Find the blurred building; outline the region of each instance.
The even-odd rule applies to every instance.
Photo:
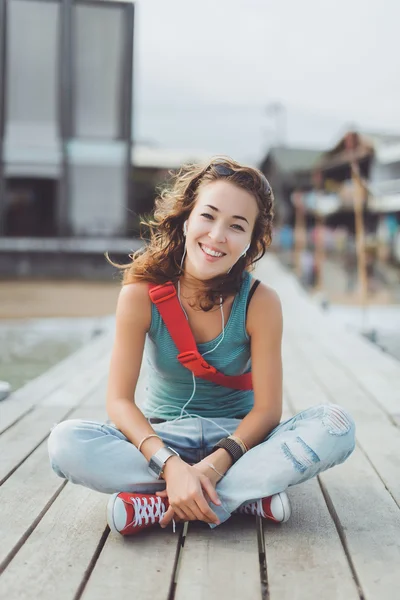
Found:
[[[124,236],[129,195],[132,127],[132,99],[134,8],[133,2],[97,0],[0,0],[0,235],[7,238],[49,238],[75,236]]]
[[[325,224],[325,244],[351,254],[355,254],[355,215],[354,211],[356,195],[360,193],[359,185],[352,176],[352,164],[357,165],[363,185],[363,218],[366,235],[365,245],[370,257],[375,256],[385,261],[389,258],[400,263],[400,136],[396,134],[386,134],[354,131],[350,130],[340,138],[334,147],[322,152],[311,168],[302,172],[296,172],[289,181],[296,185],[290,195],[290,202],[294,212],[296,226],[308,231],[312,244],[315,242],[314,236],[315,232],[314,224]],[[288,217],[284,223],[292,224]]]
[[[371,167],[370,182],[373,195],[368,204],[370,209],[381,214],[388,213],[400,213],[400,140],[399,142],[390,144],[379,145],[376,149],[374,160]]]
[[[389,252],[389,256],[400,264],[400,142],[397,143],[385,144],[378,146],[371,169],[370,186],[372,194],[368,201],[368,209],[377,215],[378,219],[377,230],[377,242],[382,246],[386,246]]]
[[[395,166],[391,167],[387,164],[383,164],[380,157],[384,154],[386,150],[400,143],[400,136],[395,135],[365,132],[348,131],[337,143],[333,148],[323,152],[319,160],[314,166],[314,179],[317,172],[320,180],[319,185],[322,194],[320,204],[320,211],[326,214],[328,224],[333,227],[344,227],[350,231],[354,232],[354,204],[355,192],[351,166],[353,161],[357,163],[361,177],[369,191],[375,189],[374,181],[380,180],[381,192],[391,176],[391,168],[395,170]],[[364,218],[367,231],[375,233],[379,220],[379,215],[390,208],[381,195],[380,199],[373,194],[366,193],[364,208]],[[324,210],[324,200],[334,208],[331,210]],[[336,202],[331,201],[336,197]],[[307,207],[307,196],[305,202]]]
[[[293,206],[291,200],[291,196],[294,190],[299,189],[310,189],[312,185],[311,178],[312,168],[321,155],[321,151],[307,148],[299,148],[281,146],[277,147],[271,147],[260,165],[260,169],[265,175],[269,181],[273,189],[276,201],[276,218],[277,224],[288,223],[293,224],[294,218]]]
[[[343,227],[349,231],[354,232],[354,203],[355,191],[351,167],[352,161],[357,163],[361,177],[365,182],[369,180],[375,149],[375,139],[355,131],[349,131],[338,140],[334,147],[324,151],[315,167],[319,177],[318,185],[320,193],[317,207],[310,204],[306,195],[305,202],[307,207],[313,210],[318,210],[325,214],[327,224],[332,227]],[[325,198],[329,197],[336,197],[337,201],[333,206],[333,211],[324,211]],[[367,228],[374,228],[375,222],[374,216],[367,224]]]

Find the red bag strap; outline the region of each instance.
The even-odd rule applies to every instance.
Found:
[[[251,373],[247,373],[235,376],[228,376],[221,373],[206,361],[199,352],[194,337],[187,319],[185,316],[176,293],[175,286],[170,282],[161,285],[149,284],[149,295],[151,300],[157,308],[179,352],[177,358],[181,365],[191,371],[196,376],[215,383],[225,387],[242,390],[253,390]]]

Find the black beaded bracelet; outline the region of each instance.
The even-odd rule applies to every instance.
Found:
[[[220,440],[214,447],[212,451],[222,448],[226,450],[230,455],[234,464],[243,456],[244,452],[242,447],[238,443],[231,439],[226,437]]]

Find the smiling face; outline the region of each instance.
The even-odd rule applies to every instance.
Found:
[[[258,213],[258,208],[256,200],[252,194],[241,188],[227,181],[222,179],[207,184],[200,188],[195,205],[188,219],[186,241],[187,255],[185,263],[185,272],[199,279],[209,279],[225,273],[237,262],[246,248],[250,244],[253,229]]]

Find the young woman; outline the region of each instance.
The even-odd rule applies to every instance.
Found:
[[[282,317],[279,297],[270,287],[252,278],[249,271],[270,245],[273,215],[273,193],[267,181],[260,171],[220,157],[203,166],[184,166],[157,199],[153,220],[149,222],[150,240],[144,250],[135,254],[124,268],[124,283],[119,297],[116,314],[116,332],[109,374],[107,409],[111,423],[67,419],[55,427],[49,437],[49,451],[52,468],[60,477],[110,495],[107,513],[109,528],[126,536],[158,522],[163,527],[176,520],[202,520],[214,528],[235,512],[257,514],[277,522],[287,521],[291,511],[286,489],[344,461],[354,449],[354,424],[350,415],[338,405],[317,405],[280,424],[282,409],[282,376],[281,353]],[[147,396],[135,404],[135,390],[145,349],[148,379]]]

